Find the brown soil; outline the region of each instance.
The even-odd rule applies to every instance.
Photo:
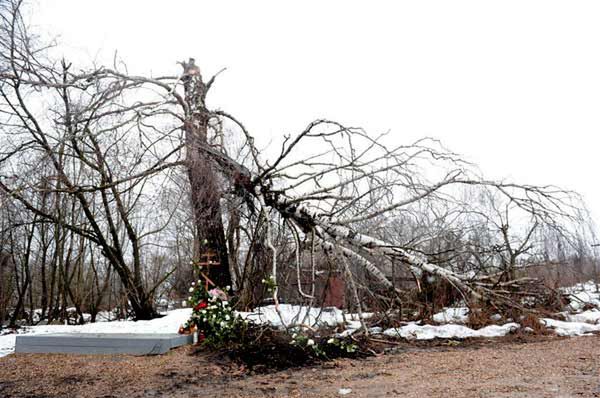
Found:
[[[461,342],[443,341],[415,344],[398,342],[393,352],[359,360],[340,360],[302,369],[293,369],[262,375],[249,373],[228,361],[216,359],[207,353],[195,354],[192,347],[181,348],[162,356],[138,357],[120,355],[104,356],[45,355],[19,354],[0,358],[0,397],[194,397],[209,396],[232,397],[269,396],[287,397],[339,397],[339,388],[353,389],[346,397],[378,397],[382,396],[429,397],[600,397],[600,335],[566,339],[552,337],[518,338]]]

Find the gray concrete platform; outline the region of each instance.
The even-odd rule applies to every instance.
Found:
[[[128,334],[106,333],[62,333],[58,334],[28,335],[16,335],[15,353],[61,353],[84,354],[118,354],[151,355],[163,354],[175,347],[193,343],[193,335],[167,334]]]

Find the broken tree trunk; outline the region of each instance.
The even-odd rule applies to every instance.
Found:
[[[208,146],[208,126],[210,115],[205,105],[205,98],[209,86],[203,82],[200,71],[193,58],[187,62],[183,62],[184,73],[182,79],[184,86],[186,102],[189,106],[184,123],[187,170],[191,192],[191,200],[196,230],[196,237],[194,247],[194,258],[199,259],[211,252],[218,253],[220,266],[209,267],[209,278],[218,286],[224,287],[231,284],[228,253],[222,219],[222,211],[220,202],[222,191],[218,175],[214,166],[214,160],[200,148]]]

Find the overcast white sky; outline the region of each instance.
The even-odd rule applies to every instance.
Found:
[[[231,1],[37,0],[34,25],[57,36],[66,55],[84,60],[110,60],[115,50],[135,73],[178,74],[176,62],[194,56],[207,76],[226,66],[209,99],[210,104],[238,116],[257,137],[270,137],[299,130],[313,119],[324,117],[379,133],[389,130],[397,142],[407,142],[426,135],[439,138],[451,149],[478,163],[488,176],[536,184],[555,184],[583,193],[598,222],[600,207],[599,150],[600,106],[600,2],[596,1],[381,1],[295,1]]]

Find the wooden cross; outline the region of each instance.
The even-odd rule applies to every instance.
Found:
[[[206,282],[205,288],[208,290],[209,285],[216,286],[209,278],[207,274],[209,273],[211,266],[220,266],[220,263],[218,254],[210,249],[200,255],[200,259],[198,264],[201,268],[206,267],[206,274],[201,271],[200,273]]]
[[[217,253],[209,249],[205,252],[200,255],[200,259],[199,260],[198,265],[202,267],[219,266],[220,264],[219,257]]]

